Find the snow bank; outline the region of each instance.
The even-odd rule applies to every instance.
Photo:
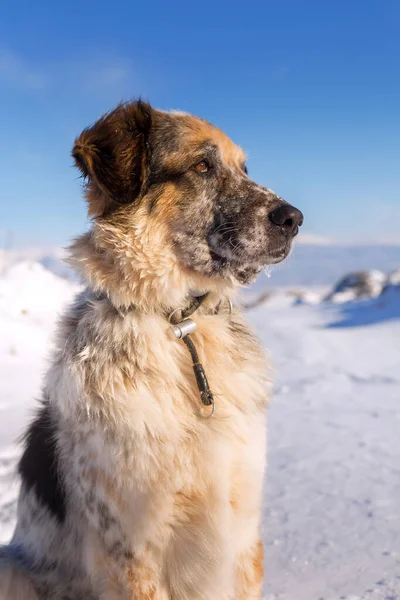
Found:
[[[30,322],[41,324],[48,320],[52,321],[55,315],[62,310],[71,297],[78,289],[78,284],[73,285],[70,281],[57,276],[38,262],[25,260],[11,265],[3,274],[0,280],[0,306],[3,312],[14,318],[26,316]]]

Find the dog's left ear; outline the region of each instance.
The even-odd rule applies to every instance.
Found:
[[[100,216],[109,211],[113,206],[133,202],[140,194],[146,181],[146,166],[148,162],[147,149],[147,142],[152,120],[152,109],[149,104],[140,100],[127,104],[122,104],[99,120],[92,126],[84,130],[80,136],[76,139],[72,154],[77,166],[88,180],[88,189],[87,198],[89,205],[89,215]]]

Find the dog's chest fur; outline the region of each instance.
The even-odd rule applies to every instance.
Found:
[[[97,590],[110,584],[98,578],[96,573],[108,571],[112,581],[131,577],[140,570],[141,558],[152,552],[155,571],[165,587],[165,597],[187,598],[232,597],[233,569],[242,552],[257,540],[265,456],[265,365],[262,351],[240,316],[196,314],[197,330],[193,337],[215,398],[216,414],[210,421],[201,418],[202,407],[187,347],[172,335],[170,323],[162,317],[132,311],[122,318],[106,301],[95,301],[84,293],[61,323],[55,360],[47,378],[47,394],[58,415],[58,437],[71,527],[80,541],[83,560]],[[114,569],[107,564],[111,556]]]

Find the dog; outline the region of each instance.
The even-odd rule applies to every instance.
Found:
[[[16,529],[10,544],[0,550],[1,599],[13,600],[260,600],[263,577],[263,550],[260,531],[263,480],[266,457],[266,423],[268,368],[262,349],[237,306],[230,304],[237,288],[254,280],[264,266],[284,260],[303,220],[301,212],[248,177],[245,153],[217,128],[206,121],[181,112],[164,112],[140,100],[120,105],[82,132],[75,142],[72,155],[83,176],[92,228],[70,245],[70,262],[85,280],[87,286],[60,320],[51,365],[44,381],[40,407],[25,436],[24,449],[18,468],[21,481]]]

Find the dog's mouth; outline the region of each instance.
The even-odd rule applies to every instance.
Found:
[[[223,249],[210,247],[210,255],[213,263],[221,268],[231,267],[236,270],[260,270],[266,266],[280,263],[288,256],[291,250],[291,240],[285,244],[277,248],[273,248],[264,253],[260,253],[256,258],[240,255],[236,255],[231,252],[227,252]]]
[[[285,260],[290,253],[292,245],[290,240],[288,243],[281,247],[273,250],[269,253],[267,257],[267,262],[262,266],[267,266],[273,264],[277,264]]]

